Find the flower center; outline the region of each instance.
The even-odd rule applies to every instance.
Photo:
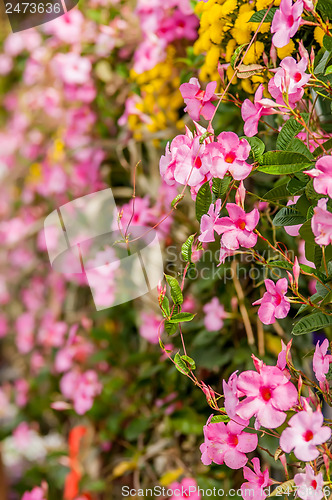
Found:
[[[294,20],[293,15],[290,15],[287,20],[287,23],[290,28],[294,23]]]
[[[205,93],[205,91],[201,90],[200,90],[195,94],[195,98],[197,98],[199,100],[203,100]]]
[[[241,221],[241,220],[237,223],[237,227],[242,230],[244,230],[246,225],[245,221]]]
[[[260,390],[261,395],[263,400],[265,401],[269,401],[271,399],[272,395],[271,391],[269,387],[262,387]]]
[[[198,170],[201,167],[202,163],[202,161],[200,157],[197,157],[195,160],[194,165]]]
[[[311,485],[313,488],[313,489],[317,489],[317,482],[314,478],[314,480],[312,480]]]
[[[294,77],[295,82],[296,82],[298,83],[302,78],[301,72],[300,74],[299,72],[295,74]]]
[[[237,435],[231,434],[229,434],[228,439],[228,444],[231,446],[236,447],[239,441]]]
[[[225,162],[229,163],[233,163],[236,157],[235,153],[233,152],[229,152],[225,155],[224,160],[225,158]]]
[[[312,431],[311,430],[307,430],[303,435],[304,440],[307,442],[312,440],[314,436]]]

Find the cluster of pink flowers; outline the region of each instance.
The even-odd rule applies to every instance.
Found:
[[[98,379],[97,373],[92,369],[82,373],[78,370],[70,370],[62,378],[60,382],[61,393],[67,398],[73,401],[74,409],[77,414],[81,415],[87,412],[92,407],[95,397],[101,393],[102,387]]]
[[[134,69],[138,74],[149,70],[165,59],[167,46],[176,40],[184,39],[194,41],[197,37],[198,19],[193,13],[189,0],[183,0],[179,2],[172,0],[161,1],[157,0],[150,2],[146,0],[139,0],[137,3],[136,13],[140,22],[143,39],[134,54]]]
[[[276,429],[286,421],[288,411],[295,412],[280,436],[280,449],[286,453],[293,452],[298,460],[309,462],[315,460],[321,451],[317,448],[327,442],[331,436],[331,428],[324,425],[324,420],[318,400],[301,397],[302,384],[299,379],[299,392],[291,381],[291,376],[286,364],[292,363],[290,355],[291,342],[286,346],[282,342],[282,350],[279,355],[277,366],[268,366],[252,354],[256,371],[246,371],[239,374],[233,372],[228,382],[223,381],[225,411],[230,420],[227,425],[223,422],[211,422],[212,415],[208,420],[204,430],[204,442],[201,446],[202,462],[208,466],[212,461],[218,464],[224,464],[233,469],[243,468],[244,477],[247,481],[241,487],[242,498],[246,498],[246,490],[253,489],[256,498],[266,499],[267,495],[265,488],[272,484],[267,469],[261,473],[259,458],[252,458],[253,470],[245,465],[248,460],[247,453],[255,450],[258,444],[257,434],[244,431],[252,417],[256,417],[255,426],[256,431],[262,427],[269,429]],[[305,472],[295,475],[294,480],[299,489],[298,496],[305,500],[313,498],[322,499],[323,474],[316,474],[308,463]],[[313,364],[317,378],[323,381],[332,357],[327,354],[328,340],[321,345],[317,344]],[[316,407],[315,412],[310,405],[312,401]],[[282,464],[286,463],[282,456]]]

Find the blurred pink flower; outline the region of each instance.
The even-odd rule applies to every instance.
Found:
[[[79,85],[87,83],[89,80],[92,66],[90,61],[87,57],[83,57],[73,52],[66,53],[57,53],[54,57],[52,62],[54,70],[56,75],[60,77],[64,83],[68,84],[72,84]]]
[[[322,473],[315,474],[313,469],[310,464],[306,464],[306,468],[305,473],[299,473],[294,476],[294,482],[297,487],[297,496],[303,500],[320,500],[324,497],[323,490],[324,482]]]
[[[66,373],[62,378],[60,382],[60,388],[63,395],[67,398],[73,400],[74,408],[77,414],[82,415],[93,407],[94,398],[101,393],[102,386],[98,380],[98,374],[93,370],[89,370],[83,373],[73,370]]]
[[[211,102],[217,98],[214,93],[218,82],[211,82],[207,84],[205,91],[201,89],[198,79],[193,77],[189,81],[189,83],[183,83],[180,87],[180,91],[186,105],[185,112],[187,112],[192,120],[199,121],[201,115],[207,120],[211,119],[215,111],[215,108]]]
[[[279,48],[286,46],[296,33],[300,25],[303,11],[303,0],[297,0],[293,5],[292,0],[281,0],[279,9],[276,12],[273,19],[271,27],[271,33],[274,33],[272,41],[275,46]]]
[[[269,477],[269,473],[267,468],[264,472],[261,472],[260,467],[260,459],[256,457],[252,459],[252,463],[254,467],[254,472],[249,467],[245,466],[243,469],[243,473],[244,477],[248,482],[243,483],[241,487],[241,494],[242,498],[246,500],[251,497],[263,500],[268,496],[264,490],[268,486],[272,484],[272,483]]]
[[[17,379],[14,384],[15,390],[15,401],[18,407],[22,408],[23,407],[27,405],[28,399],[29,384],[28,383],[25,379]]]
[[[29,492],[25,492],[22,498],[22,500],[46,500],[45,493],[44,489],[43,489],[39,487],[35,487],[34,489]]]
[[[15,324],[16,332],[16,341],[17,347],[20,352],[25,354],[31,351],[34,345],[34,337],[35,321],[34,316],[30,312],[26,312],[17,317]]]
[[[163,331],[163,327],[159,329],[162,320],[160,316],[153,313],[142,312],[140,318],[141,324],[139,328],[139,333],[141,337],[145,339],[149,342],[153,344],[159,344],[159,335],[161,335]],[[160,331],[158,335],[158,330]]]
[[[204,465],[209,465],[213,462],[222,465],[224,462],[228,468],[235,469],[240,469],[246,464],[248,459],[246,454],[255,450],[257,446],[258,442],[257,434],[248,433],[243,431],[243,426],[231,421],[226,426],[223,422],[211,423],[212,414],[204,427],[204,434],[205,442],[199,447],[202,454],[201,459]]]
[[[282,433],[280,439],[280,448],[287,453],[290,453],[293,449],[297,459],[304,461],[310,461],[314,460],[319,456],[319,452],[316,446],[324,443],[331,437],[331,430],[328,426],[323,426],[324,419],[320,409],[315,412],[311,411],[302,411],[294,415],[288,422],[289,427],[286,428]]]
[[[297,391],[295,387],[278,367],[263,365],[259,373],[250,370],[241,373],[238,378],[237,385],[237,389],[243,393],[247,398],[239,402],[236,408],[236,412],[242,419],[249,419],[255,415],[259,424],[267,428],[275,428],[280,426],[285,421],[286,417],[285,411],[289,410],[297,401],[298,397]]]
[[[180,483],[178,482],[171,483],[168,488],[173,491],[174,495],[168,500],[185,500],[189,498],[191,500],[201,500],[201,495],[198,490],[198,486],[196,481],[192,478],[184,478]]]
[[[314,179],[313,184],[315,191],[320,194],[327,195],[332,198],[332,156],[322,156],[316,163],[315,168],[310,170],[304,171],[309,176]]]
[[[204,305],[203,310],[205,314],[204,321],[205,328],[209,331],[216,331],[222,328],[224,323],[223,319],[228,316],[225,312],[224,307],[219,301],[217,297],[213,297],[211,301]]]
[[[325,198],[319,200],[317,205],[314,209],[314,214],[312,218],[311,223],[312,230],[315,236],[315,241],[318,245],[323,246],[328,245],[332,243],[332,214],[327,208],[327,199],[323,199]]]
[[[286,317],[290,309],[289,299],[285,295],[288,289],[288,283],[286,278],[281,278],[275,284],[271,279],[266,279],[264,282],[267,290],[264,294],[262,298],[254,302],[252,305],[260,305],[258,312],[259,319],[266,325],[275,323],[276,318],[280,319]]]
[[[218,219],[215,224],[215,229],[218,234],[223,234],[221,239],[224,246],[230,250],[235,250],[242,246],[246,248],[250,248],[255,246],[257,241],[257,235],[253,232],[259,221],[259,211],[255,208],[248,214],[240,207],[233,203],[227,203],[226,208],[230,217],[223,217]]]

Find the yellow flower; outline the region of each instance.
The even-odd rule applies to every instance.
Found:
[[[237,45],[235,40],[233,39],[231,39],[228,43],[226,48],[226,52],[225,57],[226,62],[230,62],[232,56],[235,50],[236,46]]]
[[[323,46],[323,38],[325,33],[324,32],[320,27],[316,27],[314,31],[314,37],[317,42],[322,46]]]
[[[209,32],[209,36],[212,42],[216,44],[220,44],[224,36],[223,28],[224,24],[222,21],[217,21],[219,22],[213,23],[210,27]]]
[[[249,5],[243,5],[239,10],[239,14],[235,22],[234,27],[232,31],[233,36],[239,45],[245,44],[250,42],[251,38],[251,29],[252,31],[251,23],[248,22],[254,13],[251,9]]]
[[[205,63],[207,67],[213,71],[217,68],[220,54],[220,48],[216,46],[212,46],[208,52],[206,56],[206,58]]]
[[[264,22],[261,26],[259,30],[259,33],[266,33],[270,32],[271,27],[271,23],[267,22],[267,23]],[[251,23],[252,27],[252,31],[255,32],[258,28],[260,23],[255,23],[253,22]]]
[[[237,0],[226,0],[226,1],[222,6],[222,10],[224,18],[225,17],[232,13],[237,7]]]
[[[278,56],[280,59],[284,59],[285,57],[289,56],[294,52],[295,46],[294,42],[291,39],[290,42],[285,46],[281,48],[277,48],[277,52]]]
[[[249,79],[244,79],[242,80],[241,81],[243,90],[247,93],[251,94],[255,93],[254,92],[253,88]]]
[[[244,59],[243,63],[246,64],[250,64],[257,63],[262,54],[264,50],[264,45],[263,43],[259,41],[255,41],[252,46],[251,46]]]

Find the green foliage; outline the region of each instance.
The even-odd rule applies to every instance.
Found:
[[[207,213],[210,206],[212,202],[212,196],[210,187],[209,182],[205,182],[200,188],[197,194],[196,201],[196,217],[198,221],[199,223],[200,221],[202,216]]]
[[[222,198],[226,193],[228,189],[230,183],[232,179],[229,175],[223,178],[224,179],[214,178],[212,180],[212,191],[214,195],[215,199]]]
[[[302,224],[306,222],[306,219],[301,213],[290,206],[291,207],[285,207],[280,210],[276,215],[273,220],[273,224],[276,226],[290,226],[295,225]]]
[[[249,158],[250,159],[256,162],[260,162],[260,161],[265,150],[265,146],[264,142],[260,139],[256,137],[247,137],[245,136],[241,138],[243,138],[247,140],[251,147]]]
[[[263,154],[260,163],[258,170],[259,171],[272,175],[284,175],[291,174],[308,169],[313,165],[309,162],[307,157],[301,154],[296,153],[292,152],[280,151],[270,151]]]
[[[268,10],[269,9],[263,9],[256,12],[253,14],[248,22],[252,22],[259,23],[263,20],[264,16]],[[278,9],[276,8],[271,8],[264,20],[264,22],[272,22],[275,13]]]
[[[327,315],[320,312],[316,312],[306,316],[298,321],[294,326],[292,332],[293,335],[300,335],[320,330],[332,325],[332,316]]]
[[[190,235],[182,246],[181,251],[182,256],[185,262],[191,262],[192,250],[192,246],[194,241],[195,235],[193,234],[194,235]]]
[[[303,128],[303,126],[297,122],[294,118],[289,118],[284,125],[281,130],[278,136],[276,144],[276,150],[289,150],[289,147],[293,139]]]
[[[172,299],[174,303],[179,305],[183,303],[183,295],[179,284],[177,280],[173,277],[169,275],[165,275],[166,280],[170,287],[170,291]]]

